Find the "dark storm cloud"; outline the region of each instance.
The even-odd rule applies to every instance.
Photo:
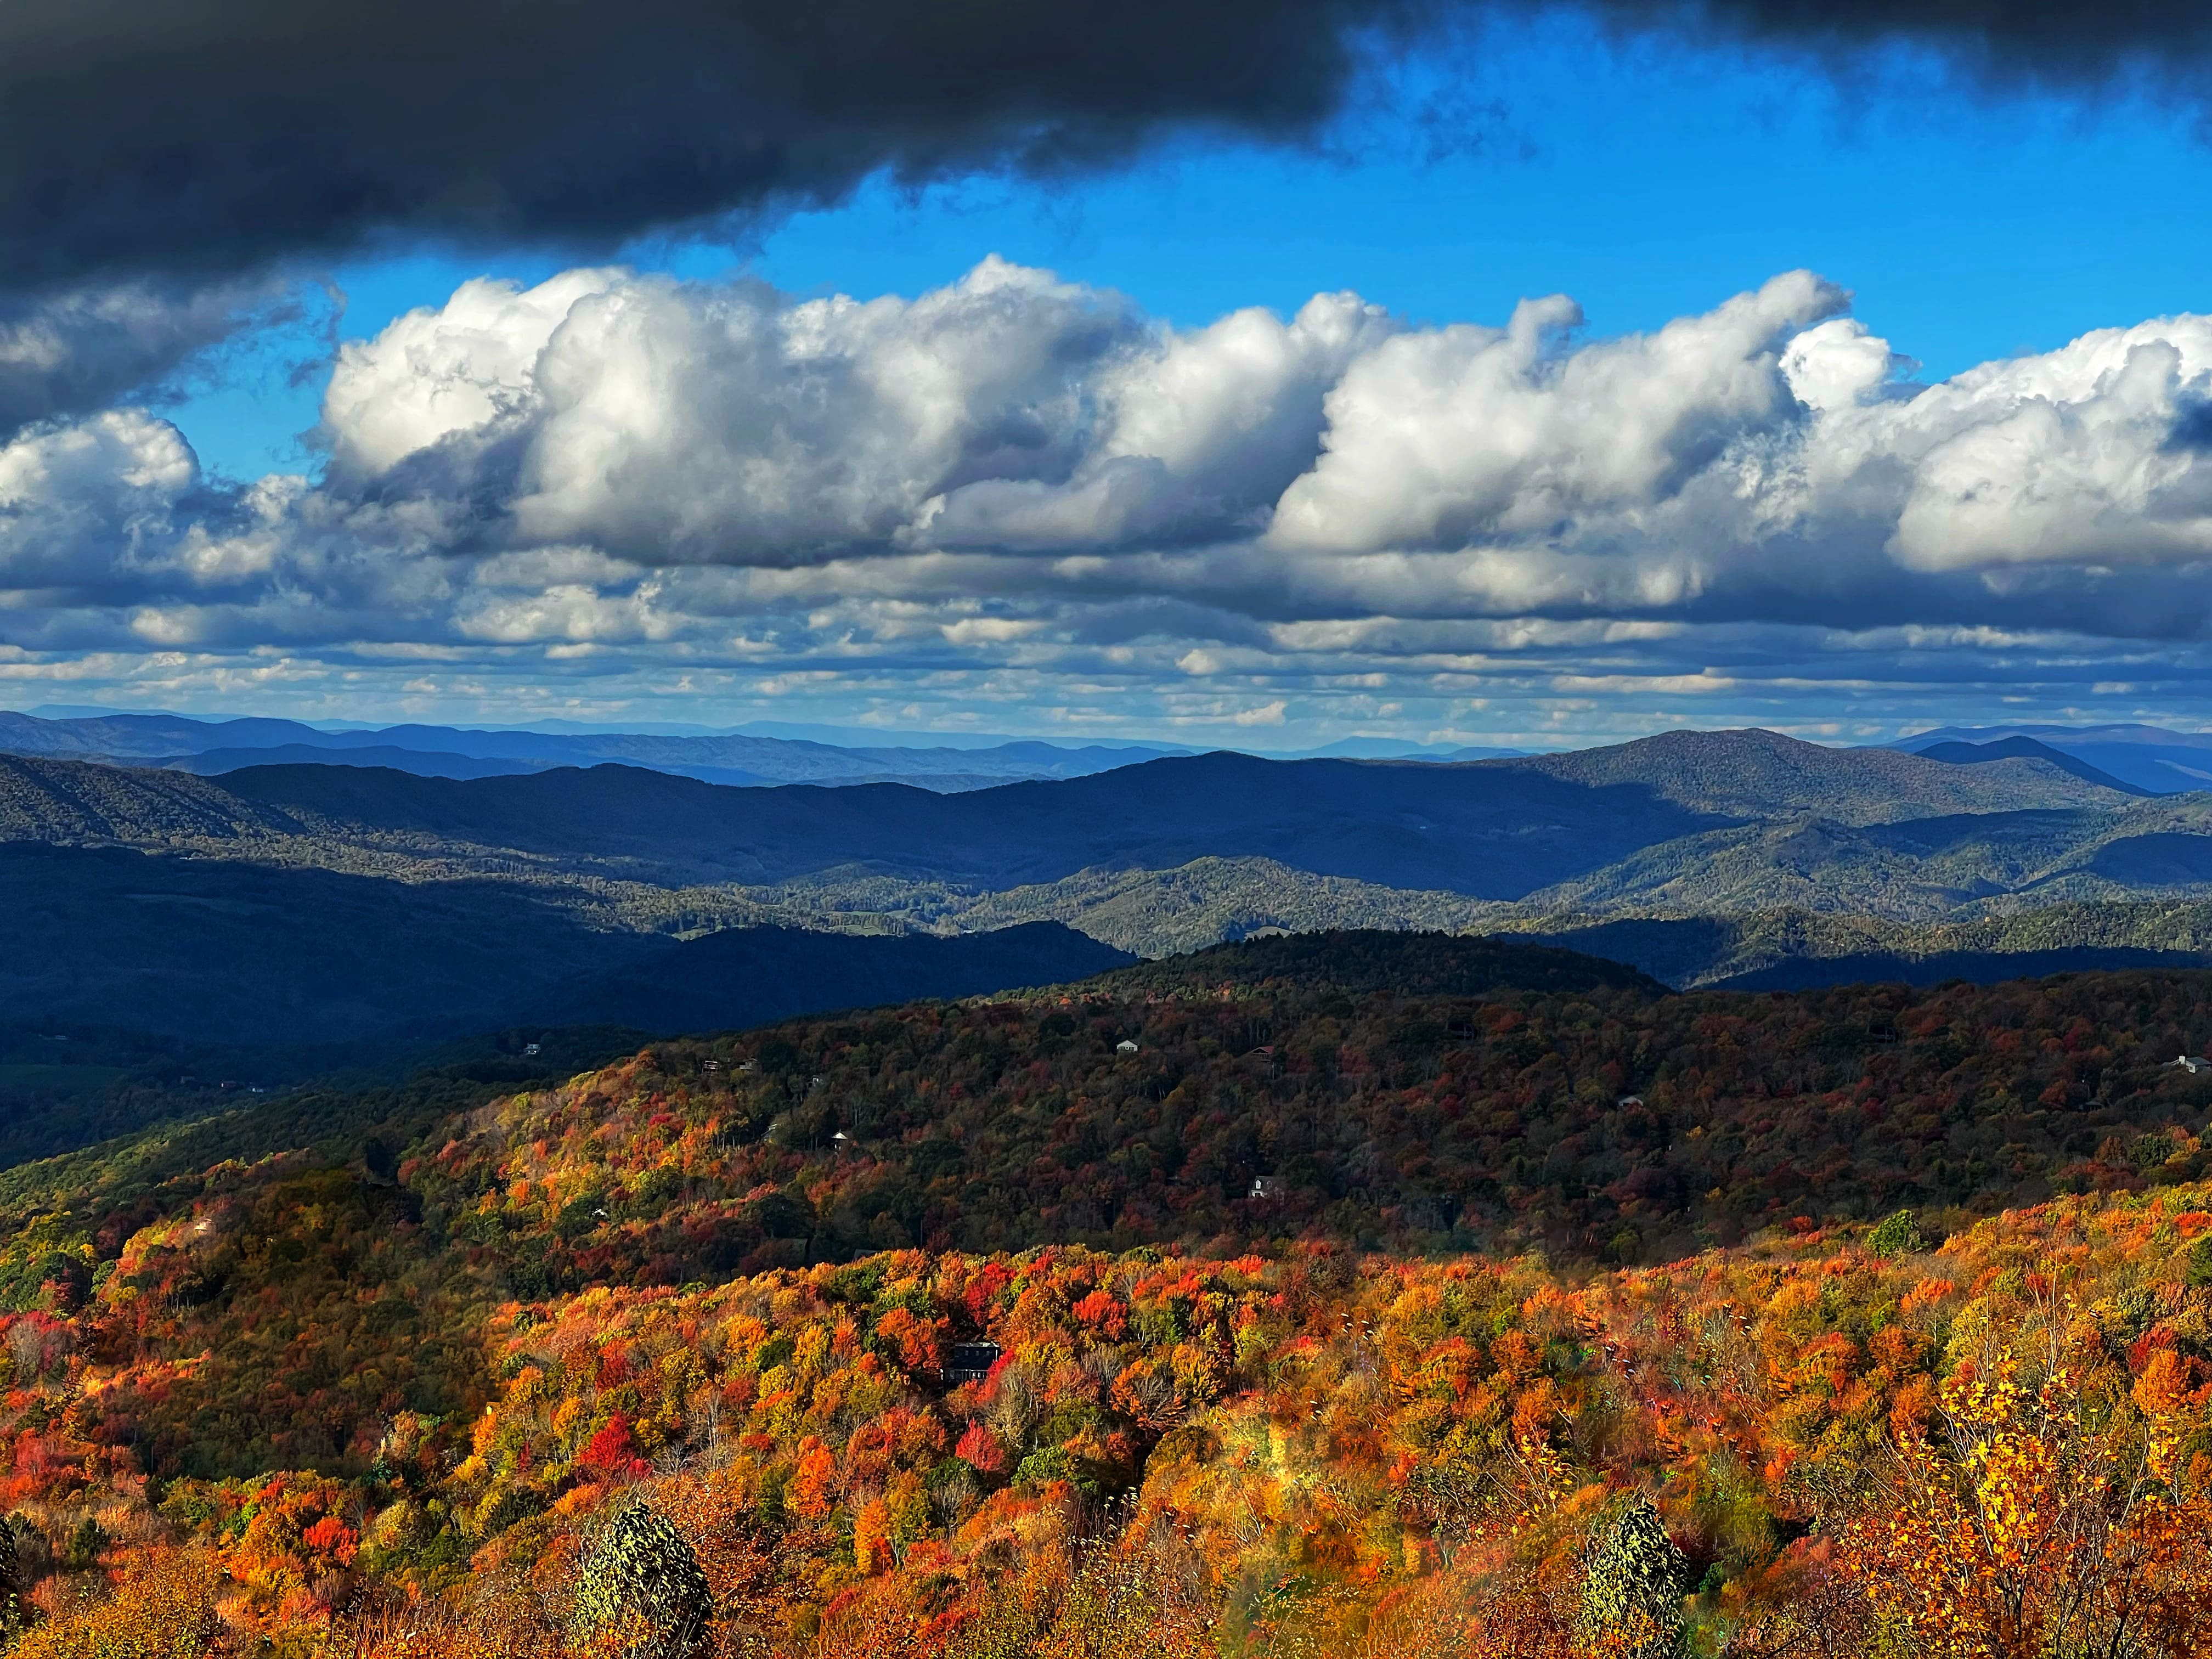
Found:
[[[33,297],[0,295],[0,441],[29,422],[85,413],[125,395],[158,391],[180,371],[252,325],[289,320],[297,308],[280,290],[263,283],[218,281],[210,283],[134,280],[68,289]]]
[[[1843,52],[1895,40],[1942,50],[1970,71],[2078,89],[2133,70],[2179,86],[2203,70],[2212,50],[2212,12],[2170,0],[2118,0],[2094,6],[2075,0],[1706,0],[1704,4],[1675,6],[1641,0],[1602,0],[1601,9],[1633,25],[1674,28],[1692,35],[1722,33],[1785,47]]]
[[[836,198],[882,167],[914,179],[988,165],[1043,170],[1117,156],[1164,127],[1198,123],[1284,137],[1310,131],[1336,108],[1354,68],[1353,33],[1410,26],[1428,0],[1296,0],[1191,5],[1152,0],[827,0],[798,5],[644,0],[618,6],[574,0],[342,0],[307,7],[292,0],[15,0],[0,9],[0,280],[21,287],[114,267],[240,266],[289,252],[342,248],[382,231],[600,244],[642,229]]]
[[[1205,127],[1289,141],[1312,136],[1342,107],[1365,51],[1405,44],[1425,28],[1498,9],[1466,0],[815,0],[809,3],[642,0],[619,6],[575,0],[13,0],[0,8],[0,286],[23,291],[104,272],[244,268],[280,255],[343,250],[384,234],[603,246],[635,233],[835,200],[878,168],[915,180],[984,167],[1042,172],[1116,160],[1163,131]],[[2080,82],[2131,59],[2197,62],[2212,33],[2198,9],[2136,0],[2097,7],[1965,0],[1858,0],[1850,6],[1722,0],[1699,9],[1620,0],[1604,9],[1629,27],[1841,49],[1888,36],[1928,40],[1990,69]]]

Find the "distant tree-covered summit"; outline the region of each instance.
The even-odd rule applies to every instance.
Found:
[[[1668,987],[1629,966],[1574,951],[1504,938],[1375,929],[1332,929],[1320,932],[1258,937],[1121,969],[1101,982],[1116,990],[1185,991],[1244,988],[1255,991],[1326,988],[1352,996],[1389,991],[1419,996],[1480,996],[1502,989],[1563,994],[1602,988],[1664,994]]]

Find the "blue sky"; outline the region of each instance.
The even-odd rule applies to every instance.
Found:
[[[1896,53],[1847,92],[1814,65],[1772,56],[1601,38],[1585,23],[1557,18],[1495,29],[1455,62],[1409,70],[1400,90],[1414,115],[1432,102],[1446,111],[1440,134],[1387,106],[1351,118],[1325,145],[1297,150],[1185,140],[1130,169],[1044,184],[987,177],[909,194],[878,179],[842,209],[798,215],[752,246],[643,242],[614,256],[642,267],[707,277],[743,268],[795,293],[916,294],[951,281],[990,252],[1129,294],[1157,318],[1193,325],[1255,302],[1290,313],[1314,293],[1346,288],[1419,321],[1502,320],[1518,298],[1563,291],[1582,302],[1594,333],[1650,329],[1790,268],[1807,265],[1854,291],[1857,309],[1930,377],[2063,343],[2090,328],[2212,307],[2212,222],[2195,206],[2212,196],[2212,153],[2197,114],[2142,100],[1962,92],[1936,64]],[[297,439],[315,422],[320,380],[289,380],[284,356],[244,356],[216,388],[173,406],[205,461],[241,477],[314,462]],[[486,273],[530,283],[576,261],[559,252],[418,253],[339,266],[345,337],[366,337],[411,307],[441,305],[463,279]],[[304,358],[315,345],[305,331],[289,349]]]

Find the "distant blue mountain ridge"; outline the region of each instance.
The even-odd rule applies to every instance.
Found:
[[[611,763],[631,765],[722,785],[758,787],[798,782],[842,785],[896,781],[950,793],[1023,780],[1078,777],[1188,750],[1167,745],[1066,744],[1012,738],[991,745],[839,745],[809,739],[739,732],[460,728],[427,725],[328,730],[295,720],[254,717],[209,720],[161,712],[51,717],[0,711],[0,752],[160,767],[216,776],[251,766],[305,763],[386,768],[421,775],[468,779]]]
[[[897,782],[949,793],[1019,781],[1076,778],[1204,750],[1173,742],[1032,738],[996,733],[945,733],[766,720],[722,729],[644,721],[619,730],[555,719],[510,729],[408,724],[380,727],[259,717],[201,718],[161,711],[117,711],[48,706],[24,713],[0,711],[0,752],[156,767],[214,777],[258,764],[325,764],[384,768],[419,775],[465,780],[616,763],[735,787]],[[2212,735],[2129,723],[2075,727],[2042,724],[1979,727],[1945,726],[1876,746],[1960,765],[2019,758],[2039,759],[2087,781],[2140,796],[2212,791]],[[1237,751],[1273,760],[1328,758],[1461,763],[1525,756],[1511,747],[1431,744],[1370,735],[1292,750],[1239,746]]]
[[[163,768],[211,776],[270,763],[382,767],[419,775],[465,780],[611,763],[629,765],[725,786],[763,787],[799,782],[832,787],[894,781],[950,793],[1016,781],[1077,778],[1168,757],[1202,752],[1187,745],[1107,739],[1077,743],[988,734],[945,735],[771,722],[732,730],[665,727],[626,731],[546,720],[543,728],[464,728],[419,724],[336,727],[263,717],[207,720],[158,711],[103,712],[50,708],[29,713],[0,711],[0,752]],[[1518,750],[1419,744],[1391,738],[1355,738],[1328,748],[1288,755],[1455,761],[1497,757]]]
[[[2042,758],[2066,757],[2103,775],[2100,781],[2143,794],[2178,794],[2212,789],[2212,732],[2187,732],[2137,724],[2115,724],[2075,727],[2044,724],[1978,727],[1944,726],[1882,745],[1941,760],[1966,763],[2039,753]]]

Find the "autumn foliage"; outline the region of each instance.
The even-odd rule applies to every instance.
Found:
[[[2191,1089],[2073,1030],[2081,989],[1904,994],[1856,1015],[1860,1072],[1838,1081],[1842,1000],[1703,1000],[1694,1017],[1562,997],[1434,1011],[1373,1000],[1297,1025],[1309,1060],[1331,1031],[1328,1088],[1363,1112],[1515,1125],[1528,1148],[1499,1167],[1494,1249],[1366,1224],[1390,1206],[1351,1203],[1309,1225],[1224,1192],[1181,1212],[1152,1147],[1134,1213],[1169,1217],[1158,1238],[969,1249],[918,1240],[848,1252],[836,1239],[905,1223],[896,1182],[938,1130],[910,1125],[878,1149],[804,1145],[788,1119],[814,1102],[886,1126],[913,1105],[871,1026],[829,1054],[832,1025],[680,1049],[434,1123],[384,1176],[289,1154],[163,1177],[107,1208],[45,1206],[0,1241],[0,1466],[5,1638],[30,1659],[602,1655],[604,1659],[1171,1659],[1270,1655],[1392,1659],[2165,1659],[2212,1646],[2212,1190],[2197,1182],[2204,1109]],[[1711,1201],[1729,1236],[1660,1250],[1672,1221],[1583,1253],[1534,1249],[1559,1214],[1651,1220],[1633,1172],[1719,1167],[1748,1194],[1786,1190],[1757,1170],[1759,1124],[1820,1118],[1834,1158],[1902,1146],[1883,1123],[1970,1149],[2045,1075],[2042,1135],[2057,1164],[1984,1147],[2013,1203],[1964,1204],[1863,1161],[1829,1184],[1858,1206]],[[1096,1113],[997,1006],[902,1012],[952,1067],[933,1092],[1055,1104],[1062,1174],[1116,1153],[1082,1141]],[[1195,1062],[1145,1104],[1176,1117],[1188,1161],[1233,1135],[1240,1097]],[[1253,1009],[1217,998],[1114,1015],[1148,1022],[1139,1066]],[[1286,1115],[1322,1085],[1297,1061],[1256,1073]],[[2086,1121],[2126,1099],[2134,1139],[2072,1151]],[[1004,1147],[1006,1183],[975,1195],[980,1213],[1044,1180]],[[966,1190],[947,1172],[910,1195],[925,1223]],[[1012,1014],[1089,1033],[1091,1017],[1047,1000]],[[2171,988],[2118,1013],[2146,1030],[2180,1007]],[[1605,1157],[1630,1172],[1609,1199],[1577,1183]],[[1183,1237],[1188,1217],[1257,1222]],[[1443,1048],[1386,1036],[1411,1020]]]

